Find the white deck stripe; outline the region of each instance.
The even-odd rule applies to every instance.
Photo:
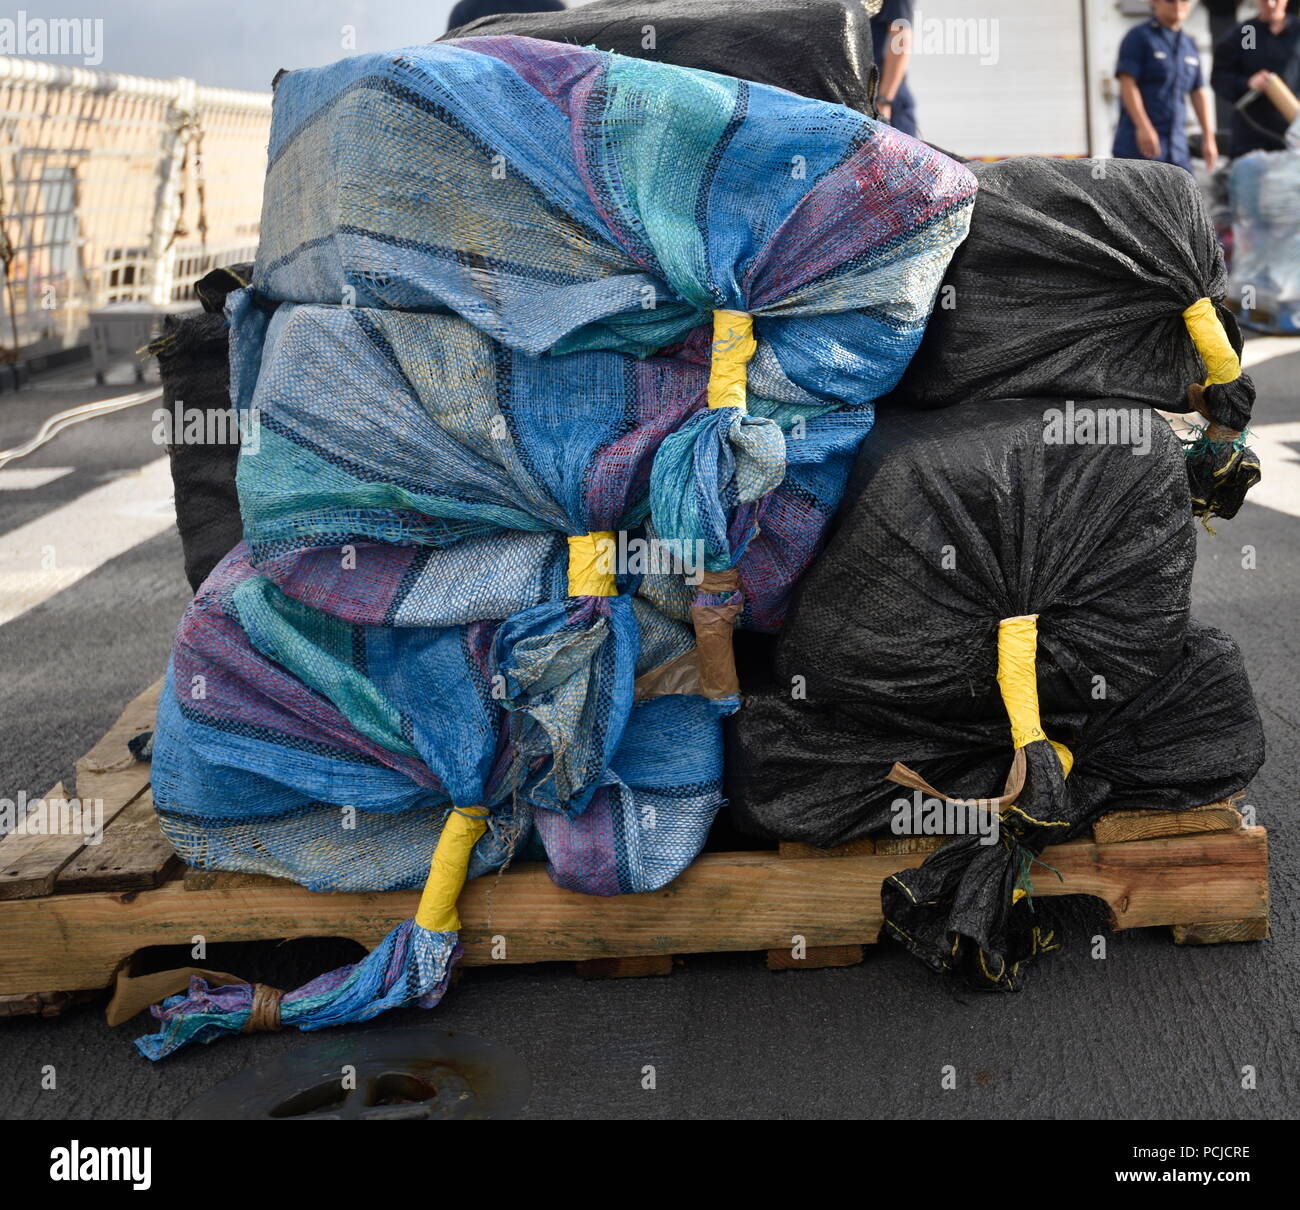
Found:
[[[23,468],[15,467],[0,469],[0,491],[31,490],[42,486],[72,472],[72,467]]]
[[[1277,337],[1256,337],[1245,342],[1241,359],[1243,368],[1248,370],[1267,361],[1293,353],[1300,352],[1300,337]]]
[[[97,488],[58,508],[6,534],[0,534],[0,624],[15,619],[78,582],[105,563],[176,524],[168,457],[162,457]]]
[[[1247,503],[1264,506],[1294,517],[1300,517],[1300,453],[1295,446],[1300,446],[1300,422],[1280,422],[1250,426],[1247,442],[1260,458],[1261,480],[1246,496]]]

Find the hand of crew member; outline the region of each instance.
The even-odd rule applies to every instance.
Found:
[[[1213,134],[1207,133],[1203,135],[1202,148],[1202,154],[1207,172],[1213,173],[1217,164],[1219,156],[1216,139]]]
[[[1159,135],[1151,124],[1147,123],[1137,129],[1136,135],[1138,150],[1143,157],[1149,159],[1159,159],[1161,152]]]
[[[1260,70],[1251,75],[1248,81],[1248,88],[1254,91],[1261,92],[1266,91],[1270,79],[1273,73],[1265,70]]]
[[[876,106],[880,119],[886,122],[892,122],[892,108],[893,102],[886,100],[878,100]]]

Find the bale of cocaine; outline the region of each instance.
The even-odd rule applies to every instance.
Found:
[[[786,477],[787,435],[819,504],[783,518],[802,546],[758,565],[759,604],[773,617],[816,543],[879,396],[894,387],[920,337],[942,272],[966,228],[973,180],[958,164],[859,114],[761,86],[527,39],[489,38],[422,47],[287,75],[278,83],[259,258],[250,290],[230,298],[232,401],[262,440],[240,460],[239,487],[248,541],[216,570],[181,624],[155,744],[155,798],[167,832],[198,863],[276,870],[319,887],[408,884],[414,860],[428,863],[422,907],[361,963],[284,997],[281,1020],[307,1030],[441,997],[459,949],[455,900],[465,876],[505,861],[533,826],[560,884],[600,895],[658,888],[693,860],[720,805],[720,718],[738,699],[729,633],[744,606],[738,567],[765,523],[764,507]],[[164,1028],[144,1045],[153,1058],[261,1020],[256,992],[196,986],[158,1009]],[[643,535],[703,553],[688,629],[636,594],[643,575],[608,557]],[[340,829],[348,808],[382,817]]]
[[[195,289],[203,307],[202,313],[164,316],[161,334],[146,350],[157,358],[163,391],[163,404],[172,418],[172,434],[183,439],[167,442],[186,577],[194,591],[241,538],[241,524],[235,482],[239,442],[230,402],[228,342],[229,335],[223,309],[227,295],[248,285],[253,265],[241,264],[213,270],[196,283]],[[202,420],[201,432],[188,432],[188,418],[198,413]]]
[[[1013,400],[921,413],[888,408],[858,457],[835,534],[799,590],[776,650],[771,685],[747,700],[728,730],[728,796],[741,829],[828,848],[891,827],[899,810],[946,809],[971,823],[915,870],[899,871],[881,889],[889,933],[937,969],[959,971],[989,989],[1016,989],[1023,961],[1052,949],[1047,924],[1062,905],[1032,898],[1037,856],[1045,846],[1080,835],[1102,811],[1130,806],[1177,811],[1243,789],[1263,760],[1262,728],[1238,650],[1229,638],[1190,620],[1188,607],[1195,538],[1182,455],[1166,423],[1132,401],[1095,401],[1093,425],[1128,409],[1126,440],[1077,443],[1064,400]]]
[[[875,68],[868,10],[879,11],[879,0],[847,4],[840,0],[766,0],[758,7],[753,0],[601,0],[561,12],[492,14],[448,30],[447,39],[507,34],[600,49],[646,60],[707,71],[786,89],[793,93],[844,106],[874,117]]]
[[[1079,401],[1121,397],[1175,412],[1196,413],[1206,421],[1204,433],[1187,452],[1193,507],[1199,516],[1232,517],[1260,474],[1258,461],[1244,443],[1256,390],[1240,365],[1241,335],[1225,300],[1227,281],[1222,252],[1193,177],[1172,165],[1141,161],[1064,161],[1028,157],[971,167],[980,184],[969,237],[954,258],[924,342],[900,389],[900,397],[917,406],[944,406],[1018,397],[1057,397]]]

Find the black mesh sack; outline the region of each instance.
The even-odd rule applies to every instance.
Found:
[[[1175,166],[1148,161],[1023,158],[970,166],[980,183],[968,238],[956,252],[944,281],[952,290],[934,311],[924,340],[900,387],[909,402],[940,405],[1010,397],[1131,398],[1170,410],[1185,411],[1187,385],[1204,380],[1205,370],[1182,313],[1203,297],[1215,303],[1230,340],[1241,346],[1236,324],[1223,304],[1227,281],[1222,253],[1194,178]],[[1247,426],[1249,406],[1214,417],[1236,430]]]
[[[595,3],[559,13],[503,14],[485,17],[447,32],[449,38],[494,35],[514,35],[594,47],[640,59],[705,70],[765,84],[874,115],[875,70],[868,13],[880,7],[851,0],[599,0]],[[648,47],[645,26],[653,26],[654,44]]]
[[[892,802],[908,792],[887,779],[895,763],[901,763],[954,796],[981,797],[1005,777],[1009,761],[1006,715],[979,721],[955,721],[874,709],[862,703],[832,704],[792,698],[789,690],[767,688],[742,697],[742,709],[727,720],[726,781],[733,822],[746,834],[831,848],[889,829]]]
[[[195,285],[204,312],[165,318],[160,336],[147,350],[158,358],[164,405],[175,419],[174,430],[183,434],[185,414],[202,413],[204,417],[230,413],[228,332],[223,310],[226,294],[247,284],[253,266],[246,264],[213,270]],[[182,542],[186,578],[196,591],[216,564],[242,539],[242,527],[235,484],[239,441],[194,441],[192,433],[183,442],[167,445],[173,481],[177,522]],[[204,433],[233,433],[233,427],[204,425]]]
[[[969,166],[980,181],[969,236],[953,258],[924,340],[899,388],[899,397],[919,406],[937,406],[1013,397],[1056,396],[1081,400],[1123,396],[1175,412],[1200,411],[1216,430],[1195,455],[1209,469],[1201,475],[1223,491],[1223,509],[1209,499],[1199,514],[1230,516],[1258,475],[1258,461],[1250,454],[1223,471],[1254,407],[1255,387],[1236,359],[1243,343],[1235,320],[1224,304],[1227,272],[1213,226],[1192,175],[1172,165],[1145,161],[1025,159]],[[1189,386],[1203,386],[1208,374],[1214,383],[1189,399]]]
[[[1038,682],[1046,710],[1059,713],[1096,711],[1130,698],[1177,659],[1188,617],[1195,539],[1182,451],[1169,425],[1151,410],[1119,399],[1090,404],[1094,435],[1130,440],[1068,445],[1059,438],[1079,435],[1083,405],[1021,400],[928,412],[884,408],[856,459],[832,538],[797,590],[775,653],[775,680],[780,691],[800,690],[812,701],[869,703],[880,710],[922,714],[945,720],[1000,717],[996,633],[1001,618],[1038,614]]]
[[[468,24],[481,17],[501,13],[520,13],[563,12],[566,7],[564,0],[457,0],[448,17],[448,30]]]
[[[1012,706],[999,718],[950,726],[914,717],[895,717],[865,708],[810,704],[773,691],[748,698],[730,724],[727,777],[733,815],[740,829],[826,847],[892,828],[896,804],[923,792],[936,801],[977,800],[986,818],[999,817],[993,844],[973,834],[955,836],[917,867],[898,871],[881,886],[886,931],[937,970],[961,974],[982,990],[1016,990],[1026,960],[1058,948],[1062,909],[1077,897],[1035,896],[1034,887],[1057,876],[1037,859],[1045,847],[1079,836],[1105,811],[1121,809],[1181,810],[1223,798],[1246,786],[1264,761],[1262,727],[1239,650],[1228,636],[1192,621],[1174,665],[1128,702],[1101,713],[1034,718],[1037,737],[1018,730]]]

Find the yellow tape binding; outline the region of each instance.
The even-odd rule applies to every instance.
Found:
[[[1073,757],[1072,753],[1063,743],[1053,740],[1048,741],[1057,754],[1062,767],[1062,774],[1063,778],[1068,778],[1073,765]]]
[[[573,596],[595,596],[608,597],[617,595],[614,570],[616,543],[616,534],[611,531],[596,531],[584,535],[568,537],[568,595]]]
[[[456,905],[466,880],[472,848],[486,831],[487,810],[479,805],[462,811],[452,810],[448,815],[433,854],[430,870],[415,917],[416,924],[428,930],[438,932],[458,931],[461,924]]]
[[[1207,297],[1198,300],[1181,313],[1189,334],[1208,371],[1204,386],[1232,382],[1241,376],[1242,371],[1240,361],[1229,340],[1212,301]]]
[[[1037,614],[1001,619],[998,636],[998,681],[1011,726],[1013,747],[1019,749],[1032,742],[1048,738],[1042,730],[1037,689],[1036,663],[1037,641]],[[1064,776],[1068,776],[1073,764],[1072,754],[1062,743],[1049,740],[1061,763]]]
[[[717,310],[713,312],[713,338],[707,396],[708,408],[731,407],[745,408],[747,397],[747,365],[756,351],[756,341],[753,335],[753,317],[744,311]]]

